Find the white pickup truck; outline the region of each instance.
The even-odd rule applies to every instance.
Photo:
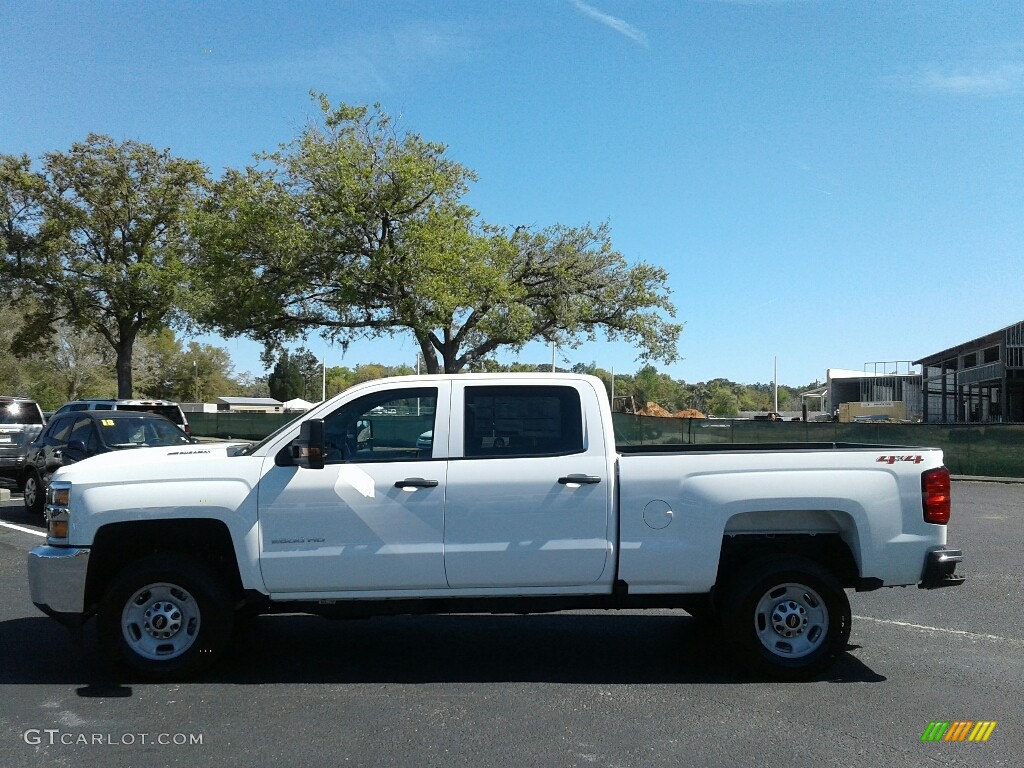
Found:
[[[251,446],[207,444],[106,454],[63,468],[55,475],[47,498],[48,543],[29,552],[28,569],[32,601],[44,612],[74,627],[96,613],[101,647],[115,660],[155,677],[184,676],[212,662],[227,643],[236,619],[255,613],[306,611],[332,617],[459,612],[525,613],[577,609],[681,608],[716,625],[750,666],[772,677],[798,679],[817,675],[846,647],[852,619],[845,590],[912,585],[931,588],[960,584],[961,551],[945,547],[951,488],[940,450],[835,444],[616,446],[607,395],[599,378],[566,374],[468,375],[384,378],[353,387]]]

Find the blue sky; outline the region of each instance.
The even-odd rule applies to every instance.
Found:
[[[1024,3],[1009,2],[907,2],[550,0],[545,2],[52,3],[0,1],[0,152],[38,154],[65,149],[91,132],[144,141],[207,164],[214,176],[294,137],[317,111],[307,92],[324,91],[334,103],[379,103],[405,127],[447,145],[450,156],[479,173],[468,200],[487,222],[510,226],[610,222],[615,246],[629,258],[667,268],[682,333],[679,363],[659,368],[689,382],[724,377],[745,383],[770,381],[776,356],[780,383],[797,385],[824,378],[826,367],[860,369],[867,361],[912,360],[1024,319],[1019,287],[1024,236]],[[314,338],[308,346],[331,364],[414,362],[416,349],[409,338],[352,345],[345,356]],[[639,368],[629,344],[596,343],[563,353],[570,362],[591,362],[626,373]],[[262,372],[256,344],[216,340],[232,354],[237,371]],[[524,362],[550,361],[550,350],[537,345],[518,355]]]

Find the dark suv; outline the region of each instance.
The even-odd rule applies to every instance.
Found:
[[[191,430],[183,411],[177,403],[161,399],[121,399],[89,398],[65,403],[56,411],[55,415],[65,413],[69,411],[104,410],[118,410],[156,413],[169,419],[191,437]]]
[[[83,460],[95,455],[117,450],[162,446],[186,445],[195,442],[171,421],[157,414],[122,411],[81,411],[55,414],[37,440],[28,446],[24,478],[24,501],[27,511],[40,515],[44,509],[45,496],[52,474],[62,466]]]
[[[0,396],[0,477],[16,482],[20,489],[23,478],[26,450],[29,443],[36,439],[42,430],[44,423],[43,413],[36,401],[21,397]]]

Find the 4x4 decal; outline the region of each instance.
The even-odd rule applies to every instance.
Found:
[[[886,463],[891,465],[897,462],[908,462],[918,464],[923,461],[923,457],[920,455],[907,455],[905,456],[889,455],[878,456],[876,460],[877,463]]]

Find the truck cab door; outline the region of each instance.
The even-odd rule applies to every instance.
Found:
[[[260,531],[261,567],[266,587],[276,593],[325,593],[446,588],[443,555],[444,501],[447,465],[445,452],[419,440],[425,431],[446,434],[450,385],[444,382],[425,387],[388,388],[353,399],[325,417],[323,426],[326,451],[322,470],[296,467],[287,448],[266,461],[273,463],[260,481],[258,502]]]
[[[612,479],[601,435],[601,422],[593,394],[570,383],[554,385],[543,381],[502,386],[455,385],[452,402],[453,424],[449,439],[450,454],[444,534],[446,579],[452,588],[574,587],[594,584],[602,578],[611,560],[610,520]],[[594,410],[584,422],[586,404]]]

